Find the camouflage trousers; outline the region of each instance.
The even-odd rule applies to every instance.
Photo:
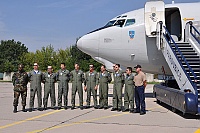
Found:
[[[26,103],[27,91],[14,91],[14,99],[13,106],[18,106],[18,101],[21,94],[22,103],[21,101],[22,105],[22,106],[26,106]]]

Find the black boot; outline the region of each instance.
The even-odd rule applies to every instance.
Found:
[[[13,113],[17,113],[17,106],[14,106],[14,108]]]
[[[25,112],[26,112],[25,106],[23,106],[22,111]]]
[[[29,108],[29,112],[32,112],[33,110],[33,108]]]

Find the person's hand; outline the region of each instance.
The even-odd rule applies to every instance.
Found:
[[[96,85],[94,89],[97,90],[98,89],[98,85]]]
[[[85,85],[84,87],[84,91],[86,92],[87,91],[87,87]]]

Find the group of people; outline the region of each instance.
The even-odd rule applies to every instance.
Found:
[[[24,67],[21,63],[18,67],[18,71],[13,74],[12,80],[14,88],[14,100],[13,104],[14,108],[13,112],[16,113],[18,104],[19,97],[21,94],[22,102],[22,111],[25,112],[27,111],[32,112],[34,109],[34,102],[35,96],[37,93],[38,105],[38,110],[42,111],[47,109],[48,98],[50,94],[50,96],[52,109],[62,109],[62,99],[64,99],[64,109],[68,109],[68,101],[69,81],[73,82],[72,83],[71,104],[71,110],[75,109],[75,99],[76,93],[78,90],[79,102],[79,106],[82,111],[84,109],[83,102],[83,89],[87,94],[87,98],[86,100],[87,104],[84,108],[90,108],[91,94],[93,95],[94,107],[96,109],[108,109],[108,93],[109,87],[108,85],[112,80],[111,74],[106,70],[106,66],[102,65],[99,74],[94,69],[94,64],[89,65],[89,71],[85,73],[79,69],[79,65],[77,62],[74,66],[74,70],[70,72],[70,71],[66,69],[65,63],[61,63],[60,66],[61,69],[56,73],[53,72],[52,66],[48,66],[46,73],[41,72],[39,69],[38,63],[34,63],[33,70],[28,73],[24,72]],[[120,69],[120,64],[114,64],[113,67],[114,72],[113,73],[114,80],[113,91],[113,107],[110,111],[122,111],[124,112],[129,111],[133,113],[140,113],[140,115],[146,114],[145,105],[145,99],[144,90],[146,86],[146,79],[145,75],[141,70],[141,66],[139,65],[136,66],[136,75],[133,75],[131,67],[127,67],[125,74]],[[27,85],[30,81],[30,106],[28,110],[25,108],[26,104],[27,90]],[[57,105],[56,107],[55,88],[55,83],[58,82],[58,94]],[[122,108],[122,89],[125,84],[124,97],[124,108]],[[44,87],[43,108],[42,105],[42,87],[41,83],[44,83]],[[97,91],[99,88],[99,107],[97,100]],[[134,109],[134,98],[136,105],[136,109]],[[84,88],[82,85],[84,82]]]

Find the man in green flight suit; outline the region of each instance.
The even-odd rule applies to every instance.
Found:
[[[21,94],[22,102],[22,107],[23,105],[22,111],[25,112],[26,112],[25,106],[26,106],[27,89],[28,80],[28,76],[26,72],[25,72],[23,68],[25,67],[21,64],[18,67],[18,72],[15,72],[12,77],[12,80],[14,88],[14,100],[13,104],[14,108],[13,113],[16,113],[17,111],[17,109],[19,97]]]
[[[80,109],[83,110],[83,89],[82,84],[84,81],[84,75],[83,71],[79,70],[79,64],[77,63],[75,64],[75,68],[74,70],[70,72],[70,78],[72,82],[72,98],[71,102],[72,106],[71,108],[72,110],[75,109],[75,99],[76,93],[78,90],[79,100]]]
[[[69,86],[68,83],[70,79],[70,73],[66,68],[65,63],[61,63],[60,65],[61,69],[57,72],[58,88],[58,109],[61,109],[62,103],[62,94],[64,98],[64,109],[67,109],[68,101],[68,90]]]
[[[115,67],[113,75],[114,77],[113,93],[113,109],[112,107],[111,111],[117,111],[115,110],[120,111],[122,110],[122,90],[124,82],[124,75],[122,71],[120,71],[120,64],[116,64]]]
[[[108,109],[108,91],[109,87],[108,86],[108,82],[109,84],[112,80],[110,73],[106,70],[106,66],[104,65],[101,66],[101,71],[99,75],[99,102],[100,106],[99,109],[104,109],[102,108],[107,109]]]
[[[133,113],[134,109],[134,98],[135,92],[134,87],[135,89],[134,82],[134,76],[132,72],[132,68],[131,67],[127,67],[126,72],[125,79],[125,83],[124,98],[124,108],[123,112],[131,111],[129,112]],[[129,107],[129,103],[130,105],[130,110]]]
[[[41,87],[42,79],[42,75],[43,75],[41,71],[38,70],[38,63],[34,63],[33,70],[29,72],[28,77],[29,77],[30,87],[30,102],[29,107],[30,105],[29,112],[32,112],[34,107],[34,101],[36,92],[37,93],[38,109],[40,111],[42,111],[42,107],[41,109],[42,103],[42,85]]]
[[[56,78],[56,74],[54,73],[53,72],[52,66],[48,66],[47,74],[46,72],[43,76],[44,88],[44,100],[43,98],[44,110],[48,109],[47,108],[47,104],[49,95],[50,93],[51,103],[51,107],[52,109],[56,109],[55,107],[56,103],[55,94],[55,86]]]
[[[98,75],[96,71],[95,72],[94,67],[92,63],[90,66],[89,64],[89,70],[90,71],[86,72],[85,76],[84,89],[86,92],[87,90],[87,101],[86,99],[87,104],[86,108],[90,108],[91,93],[91,91],[93,95],[94,107],[96,110],[97,108],[97,97],[98,81]]]

